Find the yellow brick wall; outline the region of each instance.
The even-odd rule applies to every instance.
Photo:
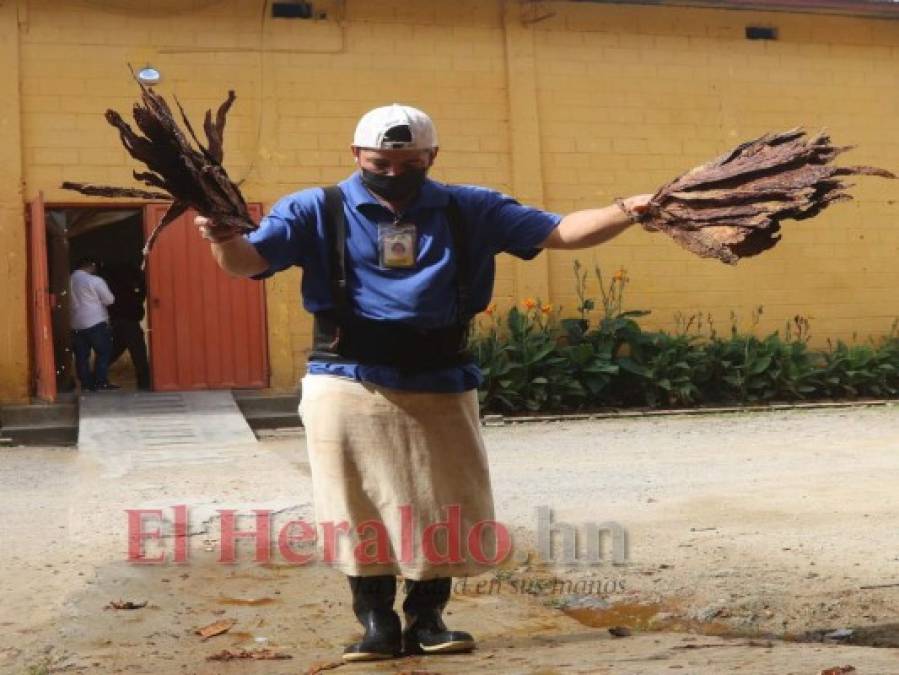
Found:
[[[776,13],[669,8],[553,4],[556,15],[535,26],[538,48],[541,137],[548,208],[561,211],[590,207],[624,194],[654,191],[662,182],[742,141],[769,131],[804,126],[811,130],[828,129],[836,143],[861,146],[839,161],[899,169],[899,22]],[[827,339],[884,334],[899,313],[895,260],[899,247],[899,183],[862,177],[853,191],[858,201],[836,205],[811,221],[784,223],[782,243],[762,256],[741,262],[736,268],[696,258],[661,236],[632,229],[615,241],[591,251],[549,252],[552,299],[573,308],[572,259],[611,270],[624,265],[632,280],[626,299],[631,306],[653,310],[649,324],[672,329],[675,313],[712,312],[720,329],[728,327],[730,310],[736,310],[747,327],[753,306],[765,306],[759,330],[776,330],[797,313],[812,317],[813,341],[820,346]],[[777,26],[778,41],[748,41],[743,37],[746,25]]]
[[[899,168],[899,22],[819,16],[562,2],[524,3],[499,0],[323,0],[313,3],[330,14],[327,21],[274,20],[263,15],[262,3],[240,0],[149,3],[125,0],[19,0],[21,143],[26,200],[43,190],[48,203],[85,199],[57,188],[64,179],[127,185],[134,166],[101,116],[106,107],[127,111],[137,92],[125,65],[151,63],[163,72],[162,94],[177,94],[192,117],[220,103],[229,87],[239,95],[226,131],[226,166],[249,198],[267,207],[290,191],[343,179],[353,168],[348,146],[357,117],[369,108],[394,101],[420,106],[435,118],[443,146],[433,175],[440,180],[488,185],[559,212],[607,204],[615,196],[652,190],[674,175],[755,134],[798,125],[829,128],[838,143],[859,143],[849,161]],[[634,231],[594,251],[554,252],[528,264],[503,257],[498,267],[496,298],[506,305],[527,294],[540,294],[570,309],[574,306],[571,266],[573,258],[610,269],[624,265],[631,276],[628,304],[653,310],[653,325],[670,327],[674,312],[711,311],[724,323],[731,309],[746,317],[753,306],[765,305],[762,329],[776,329],[796,313],[811,315],[816,339],[883,333],[899,310],[893,297],[899,273],[891,263],[899,240],[893,221],[899,185],[860,179],[855,203],[838,205],[813,221],[786,224],[783,243],[769,253],[733,268],[694,258],[660,236]],[[273,387],[291,389],[301,373],[312,324],[298,303],[299,271],[291,271],[266,282]],[[22,391],[21,343],[0,337],[0,381],[7,391]],[[19,215],[0,224],[4,255],[18,288],[23,282]],[[749,22],[778,26],[779,42],[746,42],[742,31]],[[0,190],[0,206],[16,211],[23,197],[8,180]],[[0,1],[4,30],[10,30],[14,4]],[[24,296],[5,300],[13,312],[24,313]],[[3,65],[16,57],[4,39]]]
[[[0,2],[0,64],[3,68],[4,76],[0,78],[0,146],[2,153],[0,164],[0,318],[0,401],[21,402],[27,400],[28,390],[27,277],[26,231],[22,190],[22,167],[20,121],[21,116],[18,82],[18,13],[15,3]]]

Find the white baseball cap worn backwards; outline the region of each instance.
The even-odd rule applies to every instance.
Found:
[[[418,150],[431,149],[438,146],[436,131],[431,118],[424,112],[414,107],[396,104],[373,109],[362,116],[358,123],[354,134],[353,145],[361,148],[383,150]]]

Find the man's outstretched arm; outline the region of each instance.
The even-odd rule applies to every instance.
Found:
[[[199,216],[193,220],[204,238],[210,241],[212,254],[218,265],[225,271],[235,276],[249,277],[266,271],[269,267],[269,263],[256,249],[254,245],[228,227],[215,225],[209,219]]]
[[[616,204],[607,207],[573,212],[565,216],[559,224],[539,246],[540,248],[561,249],[577,249],[593,247],[615,237],[635,223],[632,214],[639,214],[644,210],[652,195],[644,194],[630,197],[621,201],[630,214]]]

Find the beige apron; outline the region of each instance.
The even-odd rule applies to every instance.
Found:
[[[488,465],[480,429],[476,389],[462,393],[407,392],[329,375],[308,375],[303,379],[300,412],[304,425],[313,486],[318,550],[316,560],[354,576],[397,574],[416,580],[448,576],[475,576],[495,566],[497,553],[502,553],[502,526],[493,524],[494,512]]]

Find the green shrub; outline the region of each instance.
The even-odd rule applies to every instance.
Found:
[[[809,321],[796,315],[783,330],[759,339],[754,333],[764,309],[759,306],[751,313],[749,331],[742,331],[733,312],[729,334],[719,337],[709,315],[677,316],[676,332],[643,331],[637,321],[649,311],[624,310],[623,295],[629,280],[623,269],[606,280],[598,266],[594,271],[599,287],[599,306],[586,294],[587,274],[577,261],[574,266],[577,299],[576,316],[559,318],[559,310],[529,298],[500,317],[493,305],[486,313],[487,326],[479,325],[471,339],[471,348],[485,378],[478,394],[484,411],[514,412],[562,411],[609,406],[684,406],[700,404],[750,403],[832,397],[895,396],[899,390],[899,338],[895,325],[887,339],[863,345],[839,343],[824,353],[809,350]]]
[[[873,397],[893,397],[899,392],[899,341],[893,333],[879,344],[855,345],[847,345],[841,341],[828,352],[823,354],[824,364],[822,375],[822,387],[829,396],[840,398]]]
[[[508,313],[503,326],[496,321],[480,336],[473,341],[473,350],[485,378],[479,393],[482,405],[489,409],[494,408],[507,411],[522,410],[535,411],[549,409],[560,409],[585,403],[587,398],[577,382],[566,370],[566,359],[560,352],[556,330],[549,320],[542,317],[539,309],[532,307],[523,312],[514,306]]]

